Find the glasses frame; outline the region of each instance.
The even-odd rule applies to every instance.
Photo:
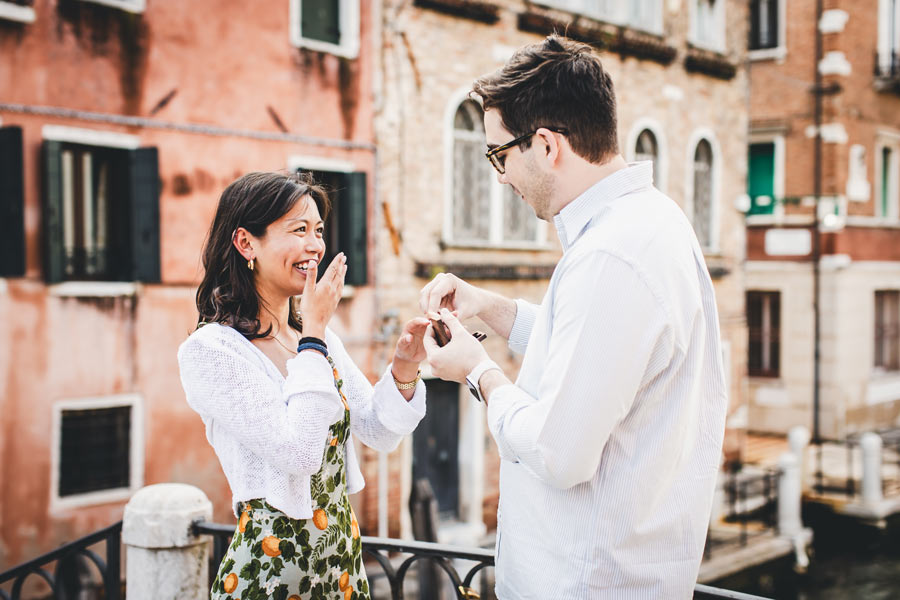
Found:
[[[499,174],[505,174],[505,161],[500,154],[514,147],[519,145],[535,135],[538,129],[518,137],[508,142],[488,150],[484,155]],[[555,133],[565,135],[569,132],[565,129],[556,129],[546,128]]]

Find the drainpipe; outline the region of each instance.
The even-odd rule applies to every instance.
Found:
[[[816,0],[814,83],[814,125],[815,129],[814,150],[814,209],[812,250],[813,272],[814,348],[813,411],[813,443],[817,445],[817,459],[816,482],[817,490],[821,493],[822,483],[822,453],[820,423],[820,258],[821,251],[820,244],[819,205],[822,192],[822,137],[821,133],[823,105],[823,96],[822,75],[819,68],[823,55],[823,39],[820,26],[823,10],[823,0]]]

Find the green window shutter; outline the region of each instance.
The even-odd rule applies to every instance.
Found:
[[[130,203],[130,237],[131,271],[130,275],[133,280],[147,282],[160,282],[160,233],[158,151],[154,146],[129,151],[128,164],[128,188]]]
[[[882,147],[881,168],[880,210],[880,216],[886,216],[889,214],[890,188],[890,169],[892,165],[891,154],[890,148]]]
[[[335,44],[340,44],[340,0],[301,0],[301,34],[303,38]]]
[[[23,167],[23,138],[21,126],[0,127],[0,277],[20,277],[25,275],[24,204]]]
[[[43,143],[42,151],[43,173],[43,232],[44,236],[43,251],[44,277],[48,283],[55,283],[65,280],[65,260],[63,245],[62,169],[61,160],[62,146],[61,142],[48,140]]]
[[[366,285],[368,281],[368,253],[367,200],[366,173],[361,172],[343,174],[344,182],[338,196],[335,210],[338,221],[338,235],[341,242],[341,249],[346,254],[348,268],[345,283],[349,285]]]
[[[748,165],[748,194],[752,201],[751,208],[747,214],[771,214],[774,209],[775,199],[774,194],[775,158],[775,146],[772,142],[768,143],[751,144],[749,148]],[[763,195],[771,198],[772,202],[768,205],[757,205],[756,198]]]

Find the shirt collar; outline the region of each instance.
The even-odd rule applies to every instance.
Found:
[[[629,164],[626,168],[618,170],[597,182],[563,208],[553,219],[565,252],[576,241],[603,204],[630,193],[652,185],[653,173],[653,161],[642,161]]]

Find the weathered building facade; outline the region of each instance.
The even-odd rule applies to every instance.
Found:
[[[823,14],[817,15],[814,0],[751,2],[749,189],[750,207],[747,222],[747,298],[750,339],[749,350],[750,428],[783,433],[796,424],[813,429],[817,411],[820,436],[837,439],[852,432],[895,427],[900,416],[900,365],[898,361],[898,322],[900,318],[900,187],[900,8],[895,0],[871,0],[864,2],[825,2]],[[815,305],[819,305],[819,357],[816,353]],[[818,386],[818,411],[814,395]]]
[[[620,149],[627,160],[654,160],[656,184],[690,215],[706,254],[718,297],[725,362],[730,384],[731,415],[725,455],[738,459],[745,418],[746,329],[744,317],[744,217],[739,205],[746,186],[747,76],[744,68],[747,14],[745,3],[701,0],[659,0],[588,3],[549,0],[535,4],[515,1],[419,0],[413,3],[387,1],[383,6],[383,39],[375,125],[381,161],[381,198],[393,228],[379,228],[379,272],[387,304],[398,307],[404,318],[417,312],[416,291],[438,271],[451,271],[479,286],[539,303],[561,251],[552,225],[539,222],[519,198],[499,183],[484,156],[485,146],[481,108],[467,95],[475,78],[499,68],[517,47],[538,41],[553,30],[595,45],[615,84],[618,101]],[[444,385],[429,399],[429,417],[405,450],[403,470],[430,477],[441,507],[443,540],[470,542],[495,526],[499,459],[484,422],[484,410],[461,387]],[[510,375],[515,375],[520,363],[496,335],[484,342]],[[418,444],[435,448],[430,454],[418,452]]]
[[[236,177],[248,171],[299,168],[317,171],[339,189],[331,233],[350,254],[350,289],[333,323],[364,370],[372,373],[374,350],[391,344],[373,343],[373,324],[379,305],[371,284],[373,256],[369,227],[376,163],[372,118],[372,5],[368,2],[342,2],[325,17],[296,0],[275,3],[167,2],[136,0],[21,0],[0,2],[0,266],[0,568],[12,565],[121,518],[123,504],[138,487],[157,482],[186,482],[202,487],[213,501],[218,522],[231,520],[228,486],[198,418],[185,403],[176,361],[177,346],[195,327],[194,293],[201,273],[200,252],[220,192]]]

